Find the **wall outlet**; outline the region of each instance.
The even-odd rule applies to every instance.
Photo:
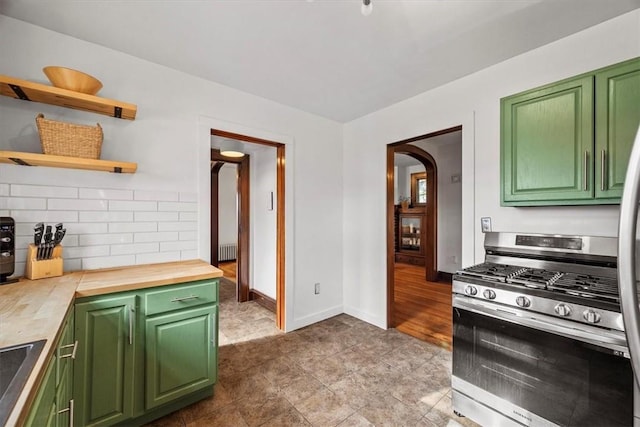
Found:
[[[481,220],[481,229],[483,233],[490,232],[492,231],[491,217],[482,217]]]
[[[320,283],[315,283],[314,288],[314,293],[317,294],[315,295],[320,294]]]

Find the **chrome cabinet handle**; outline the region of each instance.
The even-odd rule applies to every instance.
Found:
[[[69,427],[73,427],[74,423],[74,401],[72,398],[69,402],[69,407],[61,410],[57,412],[57,414],[61,414],[67,412],[69,412]]]
[[[600,170],[601,176],[601,183],[600,181],[601,190],[603,191],[605,190],[605,186],[606,180],[605,182],[606,176],[606,150],[602,148],[601,153],[601,172]]]
[[[171,302],[180,302],[194,299],[198,299],[199,297],[195,295],[189,295],[191,296],[184,297],[180,297],[172,299]]]
[[[587,191],[588,189],[588,151],[585,151],[584,154],[583,176],[583,191]]]
[[[133,343],[133,329],[134,313],[135,311],[134,307],[130,306],[129,309],[129,344],[132,345]]]
[[[76,355],[76,354],[78,343],[77,339],[73,344],[65,345],[60,347],[59,349],[70,348],[68,347],[73,347],[72,353],[60,356],[61,359],[70,357],[71,359],[75,359]]]

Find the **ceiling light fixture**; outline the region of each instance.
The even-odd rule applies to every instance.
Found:
[[[241,142],[229,139],[223,139],[220,144],[220,154],[227,157],[240,158],[246,155],[242,151],[244,147]]]
[[[368,16],[372,13],[372,9],[373,7],[371,1],[372,0],[363,0],[363,3],[361,7],[361,11],[362,15],[367,16]]]

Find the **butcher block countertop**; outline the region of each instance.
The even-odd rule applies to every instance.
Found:
[[[36,280],[22,279],[18,282],[0,286],[0,348],[41,340],[47,341],[7,421],[6,426],[19,425],[24,422],[29,408],[44,374],[44,368],[54,351],[53,344],[61,331],[62,324],[76,297],[84,297],[194,281],[222,277],[222,271],[201,260],[184,261],[68,273],[59,277]]]

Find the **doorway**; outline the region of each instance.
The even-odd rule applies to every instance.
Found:
[[[275,210],[275,249],[274,253],[275,263],[275,299],[264,294],[253,287],[251,281],[251,258],[250,253],[251,237],[251,156],[231,157],[221,154],[219,149],[211,147],[211,264],[217,266],[219,262],[218,255],[220,229],[218,223],[219,201],[219,191],[218,184],[219,172],[224,164],[233,163],[237,168],[237,226],[237,289],[236,294],[238,302],[255,300],[276,313],[276,326],[280,329],[284,328],[284,311],[285,295],[284,291],[285,255],[285,188],[284,184],[285,172],[285,144],[219,130],[211,129],[212,138],[239,142],[243,145],[252,147],[273,148],[275,152],[275,191],[270,193],[271,210]]]
[[[387,145],[387,325],[418,338],[450,349],[451,343],[451,274],[456,271],[454,261],[458,263],[461,255],[461,219],[455,233],[451,233],[451,216],[461,218],[461,166],[462,126],[447,129]],[[396,157],[404,156],[414,162],[403,168],[396,165]],[[451,192],[457,195],[456,213],[451,212]],[[451,238],[455,239],[456,252],[452,255],[451,248],[447,241]],[[439,175],[451,175],[451,179],[438,183]],[[405,196],[409,201],[409,205],[403,207],[399,196]],[[457,154],[457,164],[452,166],[452,153]],[[445,224],[444,235],[440,236],[439,224]],[[438,246],[445,249],[443,256],[439,256]],[[439,199],[446,202],[441,210]],[[455,140],[457,145],[452,149],[453,145],[448,143]],[[405,180],[405,188],[397,180]]]

